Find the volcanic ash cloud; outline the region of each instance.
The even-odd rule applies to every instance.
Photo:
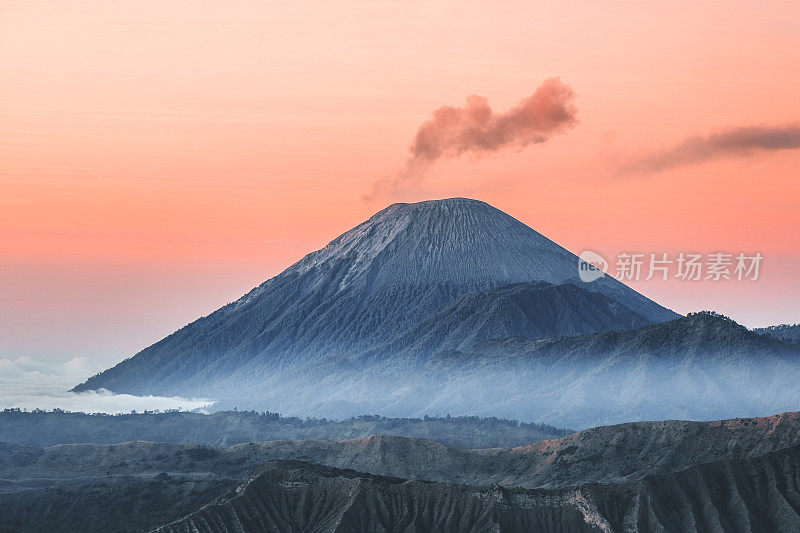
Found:
[[[484,154],[497,152],[507,148],[522,149],[530,145],[544,143],[554,136],[565,133],[578,124],[576,108],[573,103],[576,95],[572,89],[557,78],[549,78],[530,96],[524,99],[511,109],[501,113],[494,112],[485,97],[470,95],[464,107],[444,106],[434,111],[431,117],[419,127],[409,149],[410,155],[401,171],[375,183],[371,194],[365,198],[372,198],[381,193],[392,192],[407,182],[421,179],[433,163],[440,159],[458,157],[465,153]]]

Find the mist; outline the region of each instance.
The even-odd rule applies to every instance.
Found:
[[[70,388],[91,376],[99,370],[86,358],[78,357],[59,364],[49,364],[26,356],[22,356],[12,360],[5,358],[0,359],[0,409],[17,408],[25,410],[49,410],[58,409],[77,412],[115,414],[149,410],[192,410],[209,408],[214,404],[213,400],[201,398],[168,397],[163,396],[119,394],[104,389],[76,393],[68,392]]]

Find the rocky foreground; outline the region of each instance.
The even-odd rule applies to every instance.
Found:
[[[642,422],[595,428],[556,439],[516,448],[463,450],[424,439],[382,436],[342,441],[277,441],[218,447],[170,443],[135,442],[113,445],[76,444],[41,447],[4,444],[0,448],[0,531],[146,531],[160,527],[162,531],[357,531],[371,528],[376,531],[530,531],[797,531],[800,506],[800,412],[769,417],[708,422]]]
[[[225,497],[180,520],[157,529],[157,533],[181,533],[261,531],[465,531],[609,532],[620,531],[800,531],[800,516],[797,511],[800,504],[800,447],[793,447],[754,459],[737,461],[727,460],[697,465],[676,473],[645,477],[629,483],[604,485],[595,483],[555,490],[508,489],[498,485],[475,487],[464,485],[403,480],[297,462],[271,462]]]

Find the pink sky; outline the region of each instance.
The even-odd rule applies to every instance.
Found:
[[[751,326],[797,321],[800,297],[800,150],[781,150],[740,158],[721,158],[651,174],[620,177],[615,169],[632,157],[673,146],[688,136],[747,126],[779,126],[800,122],[800,7],[797,3],[691,2],[521,2],[493,6],[486,2],[122,2],[110,0],[85,2],[0,1],[0,357],[27,355],[58,361],[86,355],[107,366],[238,296],[383,207],[389,198],[366,203],[361,199],[375,181],[401,170],[417,128],[443,105],[461,106],[471,93],[486,97],[493,109],[504,111],[529,95],[548,77],[558,76],[576,92],[579,126],[544,143],[485,155],[437,161],[424,180],[394,196],[400,201],[465,196],[486,200],[575,252],[588,247],[613,257],[618,251],[761,252],[765,257],[761,280],[753,283],[640,282],[634,287],[678,312],[713,308]]]

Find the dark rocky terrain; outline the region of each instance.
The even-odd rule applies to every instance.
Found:
[[[587,522],[587,513],[576,491],[530,491],[518,489],[509,490],[499,486],[476,487],[447,483],[434,483],[385,477],[297,462],[269,462],[255,475],[226,496],[177,522],[155,529],[160,533],[206,533],[234,531],[310,531],[325,532],[348,531],[402,531],[417,532],[440,531],[466,532],[481,531],[537,531],[567,532],[602,531],[602,524]]]
[[[669,474],[651,475],[627,483],[607,484],[590,483],[571,488],[544,490],[505,488],[498,485],[480,487],[389,478],[295,462],[271,462],[229,494],[178,521],[156,529],[161,533],[181,533],[231,531],[473,531],[602,532],[729,531],[771,532],[800,530],[800,447],[794,446],[751,459],[725,460],[699,464]]]
[[[590,429],[561,438],[520,447],[468,450],[449,447],[431,440],[384,436],[342,441],[283,441],[241,444],[223,448],[185,444],[135,442],[104,446],[88,444],[57,445],[44,448],[3,444],[0,479],[20,485],[40,478],[71,479],[101,477],[109,475],[138,476],[167,472],[199,478],[241,478],[265,460],[296,460],[387,476],[478,485],[493,483],[511,487],[558,487],[587,482],[615,483],[647,475],[678,471],[694,464],[724,459],[744,459],[800,444],[800,413],[788,413],[771,417],[710,422],[669,421],[632,423]]]
[[[648,476],[630,486],[631,498],[624,521],[611,531],[631,530],[644,532],[657,531],[682,532],[687,531],[726,531],[781,532],[800,531],[800,447],[794,446],[750,459],[722,460],[693,466],[687,469],[667,474]],[[621,503],[615,498],[605,498],[609,509]]]
[[[182,515],[189,514],[236,486],[235,480],[196,480],[160,474],[149,478],[127,477],[109,478],[89,483],[62,483],[42,488],[0,493],[0,532],[39,532],[43,533],[66,532],[137,532],[146,531],[158,524],[170,522]]]
[[[503,520],[532,520],[521,524],[541,524],[541,530],[591,531],[591,523],[605,531],[624,531],[633,522],[643,531],[739,531],[747,519],[755,531],[774,531],[774,525],[795,524],[798,448],[800,444],[800,412],[768,417],[707,422],[670,421],[633,423],[589,429],[557,439],[514,448],[463,450],[428,440],[386,436],[343,441],[288,441],[242,444],[222,448],[187,444],[139,442],[111,445],[76,444],[39,447],[5,444],[0,447],[0,510],[0,530],[40,531],[58,517],[68,524],[81,524],[71,531],[140,531],[180,519],[215,501],[221,510],[261,497],[278,506],[270,512],[284,520],[328,520],[332,515],[323,513],[324,502],[346,497],[348,487],[369,485],[369,502],[353,506],[353,512],[379,513],[385,524],[399,523],[411,516],[421,522],[462,514],[461,509],[471,509],[468,520],[482,520],[492,508],[492,520],[499,520],[497,502],[487,501],[502,493],[512,502]],[[263,487],[237,500],[233,487],[270,470]],[[288,460],[357,472],[340,473],[315,466],[262,465],[267,462]],[[310,475],[308,486],[275,484],[275,478]],[[114,524],[102,523],[96,516],[114,517]],[[517,504],[527,509],[519,515],[513,510]],[[401,479],[387,481],[374,475]],[[107,516],[98,510],[110,506]]]

